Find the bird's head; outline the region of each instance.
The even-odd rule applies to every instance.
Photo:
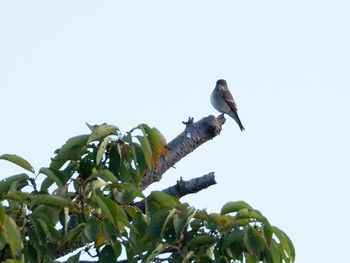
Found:
[[[227,82],[223,79],[219,79],[216,83],[216,85],[225,86],[227,86]]]

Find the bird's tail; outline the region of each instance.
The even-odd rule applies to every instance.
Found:
[[[237,113],[238,112],[233,112],[232,110],[229,114],[237,123],[239,126],[242,132],[243,131],[245,130],[245,129],[242,124]]]
[[[242,131],[246,130],[245,129],[240,121],[239,120],[238,124],[241,130]]]

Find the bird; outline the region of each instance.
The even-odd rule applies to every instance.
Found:
[[[211,94],[210,100],[213,107],[220,112],[224,114],[227,114],[235,120],[239,126],[241,130],[241,131],[245,130],[239,118],[237,111],[237,107],[235,102],[228,88],[227,82],[223,79],[219,79],[216,83],[216,87],[215,88]]]

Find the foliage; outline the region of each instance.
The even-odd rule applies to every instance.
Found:
[[[57,258],[85,246],[86,251],[96,250],[100,262],[116,262],[124,250],[129,262],[150,262],[164,257],[171,262],[225,262],[236,261],[277,263],[294,261],[295,255],[293,244],[284,232],[272,226],[262,214],[242,201],[226,203],[219,214],[210,214],[203,210],[198,210],[160,191],[155,191],[145,198],[140,188],[140,179],[147,169],[152,170],[157,166],[160,155],[167,156],[166,141],[159,131],[143,123],[123,136],[116,126],[104,124],[97,126],[87,125],[91,130],[90,134],[73,137],[55,152],[49,167],[40,168],[38,175],[35,179],[24,173],[8,177],[0,182],[0,262],[53,262]],[[3,154],[0,158],[11,162],[34,174],[34,169],[27,161],[17,155]],[[67,262],[78,262],[81,252],[74,254]],[[135,203],[135,199],[142,200]]]

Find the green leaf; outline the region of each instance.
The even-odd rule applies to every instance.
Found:
[[[224,216],[225,215],[223,215],[216,213],[210,213],[208,217],[207,223],[208,221],[208,227],[211,229],[215,229],[219,226],[217,225],[221,225],[221,222]]]
[[[90,136],[89,135],[88,143],[90,142],[104,139],[106,136],[113,135],[118,135],[118,130],[117,126],[104,124],[99,126],[94,127]]]
[[[258,263],[259,261],[257,256],[255,255],[251,255],[247,253],[245,253],[245,257],[246,261],[244,262],[249,263]]]
[[[96,164],[99,165],[102,159],[103,155],[104,154],[107,147],[110,141],[110,137],[105,137],[103,141],[99,144],[98,150],[96,156]]]
[[[119,204],[130,204],[134,199],[136,190],[134,185],[132,184],[124,183],[122,184],[117,184],[115,188],[114,190],[113,188],[113,195],[116,200]]]
[[[174,207],[180,204],[180,203],[177,198],[176,198],[165,193],[161,191],[154,191],[146,198],[150,201],[155,201],[161,205],[163,207]]]
[[[282,259],[282,262],[285,263],[290,263],[291,261],[286,253],[286,252],[282,245],[280,244],[278,244],[279,252]]]
[[[39,240],[38,245],[40,246],[41,250],[40,252],[45,253],[46,251],[47,243],[47,239],[48,229],[47,225],[44,220],[41,219],[36,217],[35,215],[32,215],[30,216],[32,225],[33,225],[36,238]]]
[[[133,160],[133,147],[131,145],[127,144],[121,144],[120,146],[122,158],[125,164],[126,163],[131,163]]]
[[[215,243],[216,241],[215,237],[211,236],[207,234],[198,234],[193,238],[188,241],[188,245],[192,247],[197,248],[200,246],[204,245],[208,245],[209,246]]]
[[[223,206],[221,210],[221,214],[226,214],[236,212],[244,208],[248,208],[246,209],[250,210],[253,208],[245,202],[243,201],[238,201],[236,202],[231,202],[227,203]]]
[[[53,158],[50,167],[56,170],[58,170],[69,160],[79,160],[84,153],[86,152],[88,140],[90,135],[81,135],[70,138],[67,141],[60,149],[56,150],[57,155]]]
[[[117,256],[115,252],[115,251],[112,246],[108,245],[106,245],[101,251],[99,254],[99,261],[100,263],[104,263],[117,262]]]
[[[79,263],[79,259],[80,257],[81,251],[76,254],[72,256],[67,259],[66,263]]]
[[[273,231],[272,227],[268,221],[264,221],[266,222],[263,222],[262,227],[262,231],[264,239],[265,238],[267,246],[270,247],[272,242]]]
[[[244,251],[246,251],[243,240],[244,233],[240,238],[232,242],[225,250],[225,251],[229,256],[231,258],[237,260],[241,260],[243,256]]]
[[[156,134],[148,125],[144,124],[142,126],[145,132],[145,136],[147,136],[149,142],[151,147],[152,153],[152,160],[154,165],[157,165],[159,157],[160,151],[160,146],[158,138],[156,135]]]
[[[243,237],[245,232],[243,229],[235,228],[230,232],[222,237],[222,241],[221,244],[222,248],[225,248],[229,246],[233,243],[237,241],[241,241]]]
[[[163,251],[165,247],[164,248],[164,244],[160,244],[151,252],[150,252],[145,261],[145,263],[148,263],[153,261],[157,255],[161,254]]]
[[[123,232],[124,230],[124,226],[127,221],[127,219],[126,215],[119,205],[114,201],[104,196],[100,195],[93,195],[93,200],[97,203],[99,207],[102,211],[103,212],[103,216],[110,220],[110,221],[114,223],[115,226],[117,226],[119,231]]]
[[[132,179],[131,175],[132,171],[131,171],[129,166],[128,168],[125,166],[129,164],[126,164],[126,165],[122,163],[119,170],[118,176],[117,176],[120,181],[123,182],[130,182],[131,178]]]
[[[193,231],[198,231],[199,228],[203,226],[203,221],[198,219],[195,219],[191,221],[190,226]]]
[[[0,204],[0,226],[2,226],[4,224],[5,218],[5,209],[1,203]],[[1,227],[0,228],[1,230]]]
[[[141,149],[144,155],[144,158],[148,167],[150,168],[154,167],[152,165],[152,150],[149,142],[147,138],[142,136],[136,136],[136,137],[139,141],[141,145]]]
[[[51,178],[47,177],[43,180],[43,181],[41,185],[40,191],[43,192],[47,192],[47,190],[51,187],[54,182]]]
[[[88,219],[88,220],[86,224],[85,230],[85,234],[89,240],[91,242],[97,239],[101,233],[101,226],[100,222],[96,217],[92,216]]]
[[[281,257],[279,248],[275,240],[273,240],[270,251],[271,252],[272,262],[275,263],[280,263],[281,261]]]
[[[173,224],[174,226],[175,232],[178,238],[182,235],[184,230],[187,229],[188,226],[190,222],[196,213],[197,212],[195,208],[191,207],[186,211],[184,215],[179,214],[179,213],[174,216]]]
[[[136,212],[135,217],[134,215],[133,225],[135,228],[137,232],[140,236],[144,236],[146,232],[147,224],[146,219],[143,214],[143,213],[139,211],[140,212]]]
[[[29,243],[28,241],[24,247],[24,260],[21,262],[25,261],[24,262],[38,263],[38,257],[37,252],[33,245],[33,243]]]
[[[139,175],[143,175],[145,170],[147,166],[146,167],[146,162],[144,154],[139,144],[135,143],[133,143],[133,148],[134,158],[137,170],[139,171]]]
[[[176,208],[172,209],[171,211],[164,222],[164,224],[163,224],[161,232],[158,238],[158,242],[160,243],[163,239],[163,237],[165,234],[168,228],[170,228],[170,226],[169,226],[172,221],[173,223],[173,220],[175,216],[178,212]]]
[[[79,169],[79,173],[81,177],[84,180],[90,176],[91,176],[93,168],[96,166],[95,163],[95,158],[94,154],[89,152],[88,154],[87,154],[81,159]]]
[[[13,183],[12,184],[9,189],[8,194],[12,193],[11,192],[20,190],[28,185],[28,181],[26,180],[22,180],[20,181],[16,181]]]
[[[27,161],[23,158],[14,154],[4,154],[0,156],[0,159],[6,160],[15,164],[33,173],[35,173],[34,169],[28,161]]]
[[[48,224],[50,224],[54,226],[56,225],[59,219],[59,210],[56,208],[51,206],[45,205],[40,205],[32,212],[31,216],[34,217],[39,218],[43,220]]]
[[[26,201],[31,199],[32,198],[32,194],[28,194],[30,193],[14,190],[12,190],[8,192],[6,196],[7,199],[10,199],[23,203]]]
[[[255,227],[248,226],[248,227],[245,234],[243,238],[245,245],[248,251],[251,255],[255,255],[259,257],[260,256],[260,252],[262,251],[264,247],[264,243],[262,238],[257,229],[253,228]]]
[[[109,154],[109,159],[110,161],[109,165],[109,169],[113,174],[118,175],[121,163],[121,152],[120,145],[118,144],[113,144],[110,149]]]
[[[48,233],[47,238],[51,241],[56,243],[57,242],[61,239],[62,236],[60,231],[55,228],[55,225],[48,224],[47,226],[48,228]],[[53,244],[49,244],[50,247]]]
[[[143,132],[145,139],[146,137],[148,141],[151,149],[151,154],[152,166],[150,166],[151,168],[157,165],[158,162],[161,149],[160,148],[160,144],[155,132],[146,124],[141,124],[138,126],[142,131]]]
[[[111,221],[107,220],[103,220],[102,225],[103,230],[103,234],[105,238],[107,243],[112,244],[116,247],[121,245],[119,242],[116,242],[120,234],[116,227],[115,227]],[[120,250],[121,252],[121,248],[120,246]]]
[[[117,183],[118,181],[117,177],[110,171],[105,169],[101,170],[97,170],[94,168],[92,172],[92,175],[96,177],[98,177],[107,182]]]
[[[78,225],[70,231],[65,235],[63,237],[60,244],[60,247],[63,247],[67,242],[67,245],[69,248],[73,246],[84,230],[85,226],[85,223],[83,223]]]
[[[273,232],[277,237],[279,240],[281,244],[283,249],[287,252],[288,255],[290,260],[293,261],[295,260],[295,250],[292,242],[288,236],[281,230],[276,227],[272,227]]]
[[[266,219],[258,210],[250,210],[247,208],[243,208],[239,210],[238,210],[235,216],[235,218],[236,220],[241,219],[257,219],[255,220],[263,222],[267,220]]]
[[[21,254],[22,244],[22,239],[19,228],[17,226],[14,220],[10,217],[6,215],[5,214],[4,220],[4,224],[7,234],[7,238],[10,249],[11,254],[13,258],[19,258]]]
[[[163,236],[169,221],[174,215],[175,214],[170,212],[172,211],[167,210],[163,210],[155,214],[151,215],[151,220],[146,230],[146,235],[142,238],[141,243],[144,244],[156,239],[162,239]]]
[[[61,179],[56,175],[52,169],[43,167],[39,171],[39,173],[44,174],[54,182],[56,183],[58,187],[64,186],[62,185],[65,183],[62,183]]]
[[[23,174],[14,175],[4,179],[0,181],[0,198],[5,193],[7,193],[10,189],[12,184],[17,183],[15,182],[20,182],[29,180],[29,176],[28,175],[23,173]]]
[[[156,136],[157,136],[159,144],[160,152],[163,156],[167,157],[169,153],[168,154],[167,146],[167,142],[165,138],[161,132],[157,129],[154,126],[152,129]]]
[[[84,194],[89,196],[91,191],[96,192],[96,189],[97,190],[99,190],[103,187],[107,185],[108,184],[104,181],[96,179],[97,180],[92,180],[92,181],[87,183],[86,186],[86,188],[84,190]],[[97,192],[100,192],[98,191]]]
[[[57,155],[66,159],[70,159],[74,157],[76,157],[76,152],[77,148],[79,150],[85,146],[88,142],[89,136],[91,135],[78,135],[67,140],[67,141],[61,148],[56,151],[58,151]]]
[[[22,263],[23,261],[19,259],[18,260],[16,259],[5,259],[7,260],[3,262],[8,263]]]
[[[74,206],[71,200],[59,196],[49,195],[40,195],[38,196],[33,198],[32,201],[32,205],[41,204],[49,205],[54,206],[60,207],[60,208],[64,207],[68,207],[72,209],[74,208]]]
[[[271,246],[269,247],[265,246],[265,248],[263,252],[264,262],[271,263],[280,263],[282,262],[280,252],[279,247],[274,239],[273,241],[272,239]]]
[[[240,219],[244,218],[242,219],[250,218],[250,210],[247,208],[243,208],[239,210],[238,210],[235,216],[236,219]]]

